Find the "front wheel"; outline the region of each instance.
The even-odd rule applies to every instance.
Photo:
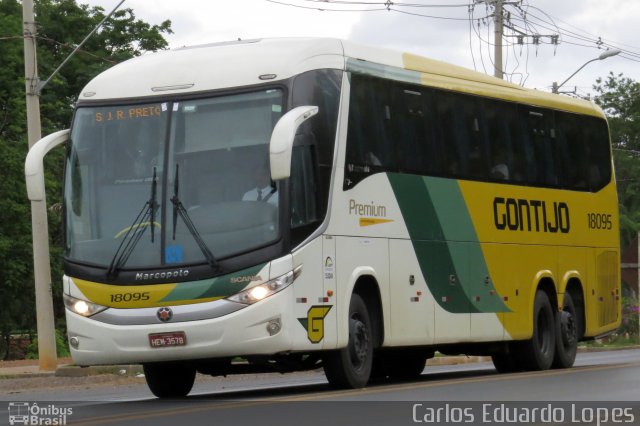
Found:
[[[151,392],[159,398],[181,398],[186,396],[192,389],[195,379],[196,369],[185,364],[167,363],[155,363],[153,364],[144,364],[143,367],[146,381]]]
[[[371,322],[368,311],[364,302],[358,294],[353,294],[349,307],[349,335],[347,347],[340,350],[327,353],[324,357],[324,369],[327,379],[332,387],[339,388],[363,388],[369,380],[372,368],[373,352],[373,336]]]

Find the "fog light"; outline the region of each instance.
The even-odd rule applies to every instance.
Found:
[[[267,325],[267,329],[268,333],[272,336],[280,332],[281,328],[281,322],[279,318],[278,319],[274,319],[269,321]]]
[[[76,337],[71,337],[69,340],[70,346],[74,348],[74,349],[78,349],[79,345],[79,339]]]

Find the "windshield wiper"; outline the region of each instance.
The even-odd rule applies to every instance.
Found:
[[[124,236],[114,255],[107,271],[107,277],[112,278],[116,278],[120,269],[125,265],[137,244],[142,237],[147,227],[151,227],[151,241],[153,244],[155,235],[154,229],[156,225],[155,222],[155,213],[157,206],[156,200],[157,192],[156,188],[157,186],[156,169],[154,166],[151,187],[151,193],[150,198],[143,206],[130,227],[128,227]]]
[[[173,240],[176,240],[177,217],[180,216],[187,228],[209,264],[214,270],[219,271],[220,267],[214,256],[202,238],[193,222],[189,216],[187,211],[184,207],[178,196],[179,188],[179,165],[176,163],[176,168],[174,184],[174,195],[170,200],[173,205]]]

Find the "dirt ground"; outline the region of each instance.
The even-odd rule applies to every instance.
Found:
[[[0,398],[4,395],[14,395],[36,390],[46,390],[62,388],[69,389],[87,389],[100,386],[105,387],[110,386],[114,387],[124,385],[145,383],[144,377],[123,376],[112,374],[97,375],[78,377],[58,377],[52,374],[48,375],[35,374],[33,375],[3,377],[0,372]],[[13,361],[0,361],[0,370],[4,368],[32,366],[38,366],[38,360],[15,360]],[[58,361],[59,365],[72,364],[71,358],[60,358]]]
[[[0,360],[0,369],[6,367],[20,367],[34,365],[38,365],[38,359],[24,359],[22,360],[18,360],[6,361]],[[71,364],[72,362],[71,357],[67,358],[58,358],[58,364],[60,365]]]
[[[141,384],[145,384],[145,379],[135,377],[111,375],[98,375],[96,376],[72,377],[38,376],[0,379],[0,398],[4,395],[14,395],[36,390],[40,391],[45,390],[58,389],[62,388],[79,390],[84,389],[91,389],[97,387],[115,387],[124,385]]]

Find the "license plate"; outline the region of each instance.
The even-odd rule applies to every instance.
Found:
[[[149,334],[149,340],[150,346],[154,348],[167,347],[178,346],[182,346],[186,345],[186,336],[184,332],[169,332],[166,333]]]

